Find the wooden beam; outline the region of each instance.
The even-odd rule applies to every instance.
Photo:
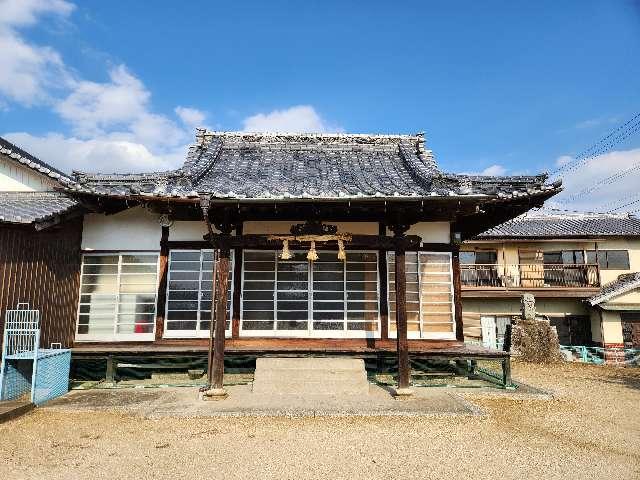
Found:
[[[155,339],[156,341],[162,339],[164,330],[165,314],[166,309],[167,293],[168,262],[169,248],[168,244],[169,232],[169,226],[163,226],[162,229],[160,245],[159,272],[158,295],[156,309],[156,318]]]
[[[346,248],[365,248],[374,249],[395,250],[398,246],[404,250],[419,250],[422,238],[414,235],[397,237],[391,237],[384,235],[352,235],[352,241],[346,243]],[[282,246],[282,240],[270,239],[268,235],[261,235],[251,234],[230,236],[222,234],[211,234],[206,236],[206,240],[210,241],[214,246],[214,248],[220,248],[223,244],[230,248],[280,249]],[[302,242],[290,241],[290,248],[306,248],[309,244]],[[438,245],[445,249],[451,249],[450,244],[433,244],[434,246]],[[335,241],[330,241],[325,243],[334,247]],[[325,242],[317,242],[319,247]]]

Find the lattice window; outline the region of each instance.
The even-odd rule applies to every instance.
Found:
[[[243,263],[243,293],[241,334],[258,336],[341,337],[373,337],[379,334],[379,295],[377,252],[348,251],[346,263],[338,260],[336,251],[318,251],[318,261],[310,262],[306,259],[306,251],[292,251],[293,258],[289,260],[279,260],[277,251],[245,251]]]
[[[214,268],[214,250],[171,250],[169,257],[167,288],[167,300],[164,337],[209,337],[212,302],[212,283]],[[227,320],[225,329],[229,335],[231,331],[231,313],[233,309],[233,251],[231,251],[227,298]]]
[[[451,254],[436,252],[405,252],[405,259],[407,328],[408,332],[408,338],[438,338],[455,339],[455,329]],[[388,272],[389,328],[389,336],[396,336],[395,261],[395,256],[394,252],[387,252]]]
[[[121,253],[115,252],[106,254],[84,254],[82,264],[79,308],[76,338],[82,340],[108,341],[113,340],[152,340],[154,336],[156,310],[158,271],[158,253]]]

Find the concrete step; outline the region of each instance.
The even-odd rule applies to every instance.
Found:
[[[268,395],[281,394],[314,395],[368,395],[369,387],[363,360],[347,358],[327,358],[316,357],[312,358],[257,358],[253,386],[253,393]]]

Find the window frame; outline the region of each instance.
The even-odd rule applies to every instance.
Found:
[[[201,322],[206,320],[201,319],[201,310],[200,306],[202,301],[202,271],[203,256],[204,252],[212,252],[213,273],[212,284],[215,284],[217,264],[217,258],[220,250],[208,248],[194,248],[190,249],[186,248],[177,248],[175,249],[170,249],[167,256],[167,280],[166,287],[165,318],[163,333],[163,338],[174,339],[205,338],[210,338],[210,329],[201,329]],[[171,330],[167,329],[168,316],[169,310],[171,273],[171,252],[199,252],[200,256],[199,263],[200,267],[198,279],[198,306],[196,318],[196,329]],[[232,249],[230,252],[230,262],[229,275],[230,273],[229,289],[230,301],[228,302],[229,318],[228,317],[229,327],[225,329],[225,338],[230,338],[232,334],[233,300],[234,296],[234,283],[233,279],[234,271],[234,261],[235,253]],[[210,321],[213,321],[215,313],[215,300],[212,294],[211,307],[211,316]]]
[[[344,327],[340,330],[315,330],[313,327],[315,311],[313,307],[316,291],[314,287],[314,273],[313,262],[308,261],[307,280],[307,328],[296,330],[277,330],[278,316],[278,290],[277,286],[278,280],[279,250],[251,249],[244,249],[242,253],[241,280],[240,330],[240,337],[271,337],[294,338],[381,338],[381,312],[379,254],[378,250],[346,250],[347,260],[342,262],[343,301],[343,318],[334,322],[342,322]],[[245,318],[244,298],[245,290],[245,273],[246,267],[245,254],[253,252],[273,252],[274,260],[273,280],[274,284],[273,293],[273,327],[269,330],[249,330],[244,328]],[[376,291],[377,313],[375,321],[376,327],[375,331],[359,330],[347,330],[347,323],[355,321],[347,319],[348,312],[347,267],[349,255],[355,253],[362,253],[375,254],[376,262]],[[321,252],[335,253],[337,258],[337,250],[322,250]],[[304,250],[294,249],[292,253],[307,252]],[[261,321],[252,319],[247,321]]]
[[[75,342],[95,342],[154,341],[156,328],[157,308],[159,281],[160,251],[123,251],[81,252],[79,292],[78,303],[76,315],[75,336]],[[122,273],[123,257],[129,255],[156,255],[155,268],[155,284],[154,292],[148,294],[154,296],[153,307],[153,313],[149,313],[153,321],[151,322],[152,330],[150,333],[117,333],[117,327],[122,324],[118,321],[120,313],[120,297],[123,293],[120,290],[122,275],[130,275]],[[118,256],[115,293],[111,294],[83,294],[86,295],[107,295],[115,297],[114,303],[115,307],[112,320],[113,326],[113,330],[111,334],[82,334],[78,332],[80,325],[80,316],[84,315],[81,311],[83,305],[92,305],[82,301],[82,288],[85,284],[83,278],[86,264],[85,257],[105,257],[107,256]],[[126,292],[125,295],[143,295],[134,293]],[[152,305],[146,302],[139,304]],[[151,263],[144,265],[153,265]]]
[[[453,283],[453,259],[452,252],[427,251],[419,250],[404,253],[417,253],[418,304],[419,332],[407,331],[407,338],[412,339],[427,340],[431,339],[456,340],[456,310],[455,293]],[[423,282],[420,270],[420,254],[447,255],[449,259],[448,263],[449,267],[448,271],[451,281],[449,282],[450,288],[449,292],[451,296],[451,302],[424,302],[422,296],[422,286]],[[424,303],[433,304],[451,304],[451,322],[446,322],[447,325],[452,324],[452,332],[423,332],[423,321],[422,316]],[[395,263],[395,252],[391,251],[386,251],[387,273],[387,305],[391,305],[391,287],[390,274],[392,270],[389,267],[389,263],[390,253],[393,257]],[[392,329],[392,320],[391,308],[388,306],[388,338],[397,338],[397,329]],[[428,282],[436,284],[447,284],[447,282]],[[445,272],[426,272],[434,274],[441,274]],[[434,324],[445,324],[445,322],[434,322]],[[394,293],[396,292],[394,283]]]
[[[614,270],[627,271],[631,270],[630,263],[629,249],[599,249],[597,250],[587,250],[585,258],[589,265],[588,258],[590,254],[595,255],[595,264],[597,264],[600,270]],[[609,252],[623,252],[626,256],[626,267],[621,268],[617,267],[609,267]],[[600,257],[604,254],[604,258]]]

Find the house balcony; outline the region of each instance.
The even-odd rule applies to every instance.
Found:
[[[595,264],[536,264],[471,264],[461,265],[462,297],[517,297],[526,291],[540,297],[590,297],[599,291],[600,285],[599,267]]]

